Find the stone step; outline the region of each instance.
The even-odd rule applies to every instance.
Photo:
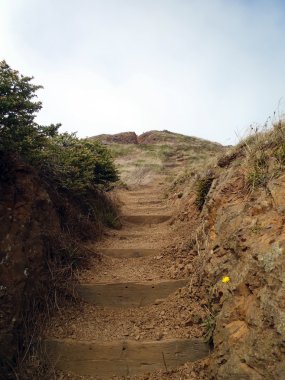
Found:
[[[144,248],[97,248],[97,251],[102,254],[108,256],[115,258],[138,258],[143,257],[154,256],[159,255],[160,251],[158,249],[154,249],[148,248],[150,249]]]
[[[128,376],[132,377],[156,370],[161,370],[168,371],[186,363],[202,359],[209,355],[209,346],[201,340],[194,340],[178,339],[159,341],[148,341],[144,342],[128,341],[102,342],[75,341],[70,339],[58,340],[60,339],[46,339],[44,346],[50,363],[60,370],[70,372],[80,376],[95,376],[101,379],[109,379],[116,375],[121,377]]]
[[[144,225],[148,225],[162,223],[167,221],[171,219],[172,215],[166,214],[156,215],[158,214],[154,214],[152,215],[122,215],[121,219],[123,223],[124,222],[135,224]]]
[[[180,288],[186,285],[189,281],[187,278],[182,280],[171,280],[155,282],[136,282],[114,283],[80,284],[75,287],[79,297],[85,301],[97,305],[95,306],[114,307],[140,307],[152,304],[158,299],[163,299]]]

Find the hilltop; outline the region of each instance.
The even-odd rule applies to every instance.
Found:
[[[121,175],[121,180],[129,185],[148,184],[154,177],[163,174],[167,174],[166,178],[171,182],[177,174],[186,171],[193,172],[204,168],[209,161],[218,154],[224,151],[225,147],[220,144],[199,138],[171,132],[166,130],[162,131],[152,130],[139,135],[134,132],[125,132],[113,135],[103,135],[95,136],[91,138],[99,141],[108,146],[111,151]]]
[[[204,142],[213,145],[218,146],[222,146],[220,144],[199,138],[191,136],[181,134],[173,132],[166,130],[161,131],[155,130],[151,130],[138,135],[134,132],[123,132],[115,134],[103,134],[91,137],[91,139],[98,140],[104,144],[108,145],[116,143],[123,144],[178,144],[183,142],[187,142],[192,144]]]

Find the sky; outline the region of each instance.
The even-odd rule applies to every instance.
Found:
[[[252,124],[263,125],[267,118],[285,113],[285,1],[269,0],[40,0],[0,0],[0,60],[4,59],[14,69],[25,75],[34,76],[34,83],[43,85],[44,89],[39,91],[38,97],[44,104],[37,121],[43,124],[62,123],[61,131],[78,132],[79,137],[92,136],[103,133],[116,133],[133,130],[139,134],[149,130],[168,130],[219,142],[226,145],[233,144],[243,137]]]

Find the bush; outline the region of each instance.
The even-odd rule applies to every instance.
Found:
[[[38,166],[44,178],[49,182],[53,182],[58,188],[82,192],[94,186],[100,186],[106,188],[110,182],[118,181],[118,174],[112,159],[111,155],[107,149],[98,142],[90,141],[86,139],[78,139],[75,134],[63,133],[65,134],[59,134],[49,139],[47,144],[38,155],[34,159],[34,165]]]
[[[85,139],[81,140],[84,145],[93,155],[96,159],[94,163],[93,178],[93,183],[99,185],[106,185],[111,182],[114,182],[119,180],[118,172],[114,164],[112,156],[109,150],[103,145],[100,142],[92,140]]]
[[[38,168],[46,180],[51,180],[58,188],[79,191],[84,191],[93,186],[101,186],[106,187],[111,182],[118,181],[118,174],[109,151],[98,142],[77,138],[75,134],[58,134],[60,124],[45,126],[38,125],[35,121],[36,114],[42,107],[41,102],[34,100],[36,93],[42,86],[32,84],[33,77],[26,77],[11,69],[5,61],[0,61],[0,153],[18,153],[28,162]]]
[[[17,70],[12,70],[5,61],[0,61],[0,147],[0,151],[11,152],[17,152],[23,155],[29,155],[32,151],[41,149],[45,142],[47,137],[55,135],[60,125],[40,126],[35,121],[36,113],[43,107],[40,101],[33,101],[36,96],[36,91],[42,87],[31,83],[34,77],[21,76]]]

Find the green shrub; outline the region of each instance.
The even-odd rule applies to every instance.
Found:
[[[75,134],[63,133],[65,134],[59,134],[49,139],[46,145],[34,160],[34,164],[39,167],[45,178],[52,181],[60,188],[73,190],[82,192],[93,186],[101,186],[106,187],[110,182],[114,182],[118,180],[118,174],[111,156],[107,148],[102,145],[98,142],[85,139],[78,139]]]
[[[119,179],[118,172],[116,168],[110,151],[103,145],[100,142],[92,141],[88,139],[80,140],[86,148],[92,153],[95,159],[94,164],[95,162],[93,173],[93,183],[99,185],[106,185],[111,182],[115,182]]]
[[[32,84],[33,77],[21,76],[17,70],[12,70],[5,61],[0,61],[0,151],[9,152],[17,152],[24,156],[29,156],[33,151],[41,149],[44,144],[48,136],[54,136],[59,128],[60,124],[47,126],[40,126],[35,121],[36,114],[42,107],[41,102],[34,100],[36,93],[42,86]]]
[[[215,316],[209,311],[209,314],[206,316],[201,325],[204,329],[204,333],[203,335],[205,342],[210,343],[211,343],[213,339],[213,335],[215,330],[216,324]]]
[[[52,125],[46,127],[38,125],[35,121],[36,114],[42,107],[41,102],[35,100],[37,91],[42,87],[31,83],[33,78],[24,76],[17,71],[11,69],[5,61],[0,61],[0,153],[18,153],[28,162],[37,167],[46,180],[50,180],[60,188],[72,190],[83,191],[93,186],[106,186],[111,182],[118,180],[118,174],[109,151],[98,142],[85,139],[78,139],[75,134],[58,134],[60,124]]]

